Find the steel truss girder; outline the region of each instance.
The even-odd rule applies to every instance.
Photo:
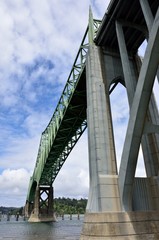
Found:
[[[88,26],[84,35],[84,36],[67,81],[59,101],[52,117],[48,125],[42,134],[39,147],[38,153],[33,175],[30,180],[30,182],[27,196],[27,200],[33,199],[33,191],[31,191],[34,181],[38,184],[45,185],[51,185],[55,179],[63,164],[87,126],[86,121],[86,93],[82,86],[85,82],[85,66],[87,53],[89,44],[88,39]],[[101,22],[102,21],[97,20],[93,20],[93,27],[94,39]],[[65,133],[65,142],[64,138],[61,144],[61,133]]]

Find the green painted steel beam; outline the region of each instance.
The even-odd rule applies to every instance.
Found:
[[[93,20],[91,12],[90,11],[89,24],[83,38],[78,52],[73,65],[69,76],[59,101],[52,117],[48,125],[42,134],[41,138],[36,162],[33,174],[30,180],[27,197],[27,201],[31,202],[35,200],[34,199],[35,189],[37,185],[52,185],[58,173],[75,145],[85,130],[87,126],[86,115],[86,77],[85,68],[86,58],[90,42],[92,42],[96,35],[98,29],[100,25],[101,21],[97,20]]]

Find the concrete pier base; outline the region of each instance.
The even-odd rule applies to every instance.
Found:
[[[29,219],[28,218],[28,222],[55,222],[56,221],[56,217],[54,215],[50,215],[50,216],[46,214],[47,215],[41,214],[37,215],[33,213],[32,213]]]
[[[53,206],[53,188],[52,186],[46,187],[48,186],[37,186],[35,194],[34,205],[34,207],[28,220],[28,222],[51,222],[56,221],[56,219],[54,215]]]
[[[148,211],[144,212],[138,211],[140,212],[116,212],[94,213],[85,213],[84,223],[80,240],[107,240],[105,239],[114,240],[155,240],[159,239],[159,211]]]

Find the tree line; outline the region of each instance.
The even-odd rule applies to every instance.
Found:
[[[20,216],[21,215],[23,214],[23,207],[18,208],[14,207],[6,207],[0,206],[0,213],[3,214],[8,214],[9,213],[11,215],[17,215],[18,212]]]
[[[54,212],[59,215],[68,214],[84,214],[85,212],[87,201],[87,199],[82,199],[84,198],[78,199],[64,198],[64,197],[62,198],[55,198],[54,201]]]
[[[87,199],[82,199],[84,198],[78,199],[74,199],[69,198],[59,197],[54,199],[54,204],[53,209],[54,207],[54,212],[59,215],[68,214],[84,214],[85,212],[87,201]],[[3,214],[8,214],[8,213],[12,215],[16,215],[18,212],[20,216],[21,215],[23,214],[23,207],[18,208],[12,207],[6,207],[0,206],[0,212]]]

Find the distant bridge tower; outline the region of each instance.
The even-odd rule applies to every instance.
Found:
[[[152,90],[155,78],[157,74],[159,62],[159,0],[136,0],[132,1],[124,0],[113,0],[110,4],[107,12],[104,17],[94,43],[92,31],[92,18],[90,13],[89,28],[89,48],[86,65],[87,101],[87,119],[88,131],[89,153],[90,188],[86,214],[85,217],[81,240],[92,239],[92,240],[101,239],[159,239],[159,114]],[[117,170],[110,103],[109,94],[119,82],[125,86],[127,94],[130,110],[130,114],[120,167],[118,175]],[[143,178],[136,178],[135,174],[140,145],[141,143],[147,177]],[[148,43],[143,61],[141,61],[137,53],[139,47],[146,38]]]

